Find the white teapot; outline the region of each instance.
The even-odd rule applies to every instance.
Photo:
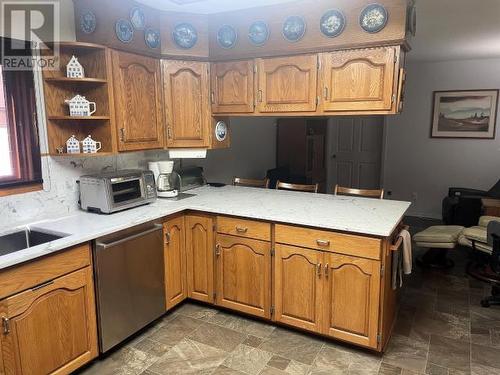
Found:
[[[91,136],[92,135],[88,135],[82,142],[83,153],[97,153],[102,147],[102,143],[100,142],[94,141]]]

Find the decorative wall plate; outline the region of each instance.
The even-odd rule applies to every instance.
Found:
[[[131,22],[135,29],[144,29],[146,24],[145,16],[143,10],[139,7],[133,7],[130,11],[129,17]]]
[[[305,19],[301,16],[290,16],[284,22],[282,31],[283,35],[288,41],[292,42],[296,42],[302,39],[305,34],[306,30],[306,24]]]
[[[155,29],[149,28],[147,28],[144,33],[145,41],[146,45],[150,48],[154,49],[159,48],[160,44],[160,31]]]
[[[417,35],[416,34],[417,24],[417,19],[416,8],[415,4],[412,4],[408,6],[407,15],[407,31],[413,36]]]
[[[96,18],[95,14],[91,11],[90,10],[86,10],[81,14],[80,19],[80,30],[86,34],[90,34],[94,32],[96,27]]]
[[[191,24],[187,23],[182,23],[175,26],[172,35],[173,39],[176,45],[184,49],[189,49],[195,46],[198,40],[198,35],[196,30]]]
[[[250,25],[249,30],[248,37],[251,43],[257,46],[261,46],[265,44],[268,39],[270,34],[268,24],[263,21],[256,21]]]
[[[236,31],[232,26],[226,25],[222,25],[224,26],[220,27],[217,33],[217,41],[220,47],[227,49],[233,48],[236,44],[238,36]]]
[[[371,33],[375,33],[379,32],[386,26],[388,19],[388,13],[386,9],[382,5],[378,4],[370,4],[363,9],[361,13],[359,21],[362,28],[367,32]]]
[[[322,17],[320,21],[320,30],[325,36],[333,38],[341,34],[345,27],[346,22],[344,14],[339,10],[335,9],[331,9],[326,12]]]
[[[221,142],[225,141],[227,137],[228,129],[227,124],[223,121],[218,121],[215,127],[215,134],[217,141]]]
[[[130,21],[125,19],[120,19],[116,22],[115,27],[115,32],[117,37],[120,41],[124,43],[128,43],[133,39],[134,31],[133,27]]]

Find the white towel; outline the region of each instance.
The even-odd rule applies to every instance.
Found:
[[[402,250],[403,254],[403,270],[405,275],[411,274],[412,270],[412,243],[411,236],[408,230],[402,229],[399,235],[399,236],[403,238],[403,246]]]
[[[398,236],[403,238],[402,245],[400,248],[393,252],[392,261],[392,287],[395,291],[398,287],[402,287],[403,283],[403,273],[407,275],[412,273],[412,246],[411,237],[410,233],[406,230],[401,230]]]

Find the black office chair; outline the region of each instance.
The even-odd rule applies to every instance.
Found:
[[[487,231],[488,243],[492,248],[492,252],[489,261],[489,266],[487,270],[488,280],[492,286],[492,295],[482,300],[480,304],[484,307],[489,307],[492,305],[500,305],[500,221],[493,221],[488,224]]]

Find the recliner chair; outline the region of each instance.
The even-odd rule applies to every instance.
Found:
[[[448,196],[443,199],[442,210],[443,222],[447,225],[458,225],[468,227],[476,225],[482,213],[482,204],[481,199],[487,197],[500,199],[500,179],[490,190],[486,191],[474,189],[453,187],[449,188]]]

